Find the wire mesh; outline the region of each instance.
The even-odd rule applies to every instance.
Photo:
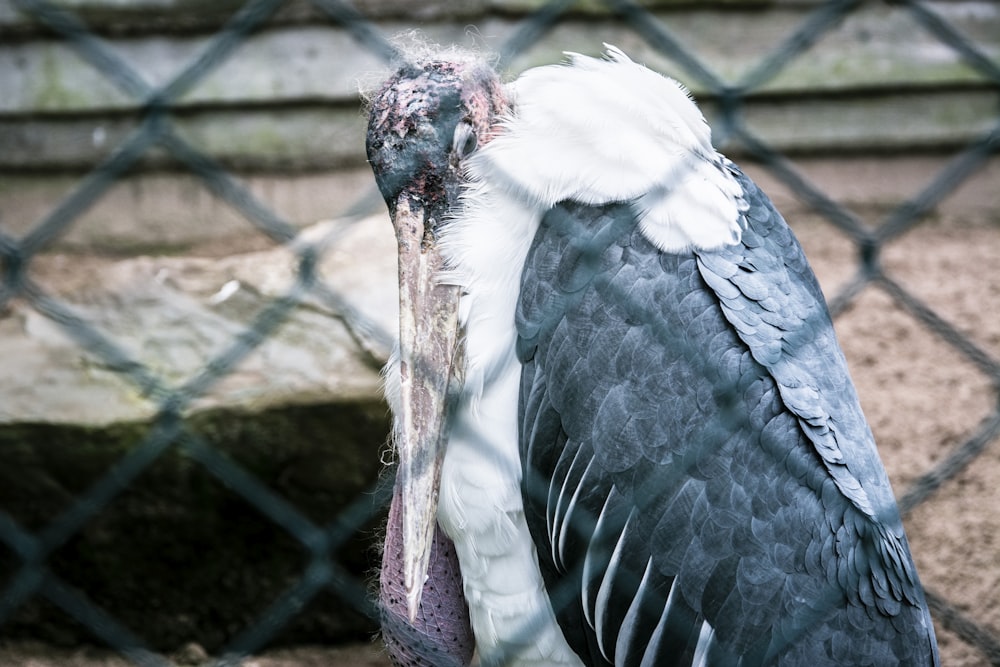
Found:
[[[235,208],[250,224],[278,244],[297,239],[297,228],[257,197],[213,157],[180,136],[172,121],[180,98],[234,56],[235,51],[286,4],[283,0],[250,0],[231,16],[197,58],[164,85],[153,86],[70,10],[48,0],[14,0],[17,9],[59,37],[141,109],[141,121],[132,133],[26,234],[19,238],[0,230],[0,308],[18,298],[60,328],[82,348],[158,405],[152,428],[63,511],[38,530],[27,530],[0,508],[0,541],[20,562],[0,594],[0,627],[29,600],[42,596],[88,628],[94,635],[140,666],[169,664],[147,645],[140,630],[128,627],[53,572],[47,560],[170,450],[179,450],[301,544],[308,557],[298,581],[228,642],[219,664],[233,664],[266,646],[320,591],[333,591],[339,599],[371,618],[378,616],[366,584],[337,563],[337,550],[384,509],[389,496],[385,482],[356,498],[335,522],[321,526],[186,424],[183,413],[287,321],[290,311],[308,297],[317,298],[370,336],[386,342],[393,337],[352,308],[342,295],[317,277],[316,263],[331,248],[310,242],[296,245],[296,278],[284,294],[270,301],[236,337],[187,381],[175,385],[67,303],[47,293],[30,275],[31,263],[72,226],[154,147],[166,151],[217,197]],[[742,115],[747,98],[807,54],[809,48],[864,4],[855,0],[823,2],[736,83],[730,83],[704,63],[649,10],[628,0],[605,0],[605,9],[719,100],[719,133],[736,143],[810,207],[849,237],[857,249],[858,265],[854,278],[830,300],[834,316],[848,309],[866,287],[875,286],[1000,387],[1000,362],[882,270],[880,257],[886,244],[913,230],[935,206],[982,168],[1000,146],[1000,114],[994,128],[966,146],[923,190],[892,210],[874,230],[799,173],[785,156],[757,136]],[[936,490],[971,465],[1000,435],[1000,407],[996,407],[965,441],[901,494],[900,506],[904,515],[933,497]],[[909,12],[923,29],[956,53],[992,85],[1000,88],[1000,67],[974,42],[921,1],[892,2],[896,10]],[[948,600],[947,592],[928,590],[928,599],[938,623],[978,649],[991,664],[1000,664],[1000,637]],[[310,0],[327,20],[348,30],[358,46],[388,63],[398,54],[395,46],[362,12],[340,0]],[[548,2],[524,20],[505,43],[495,46],[500,68],[541,40],[574,8],[571,1]]]

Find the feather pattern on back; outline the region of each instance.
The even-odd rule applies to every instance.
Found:
[[[749,205],[741,244],[710,251],[662,252],[644,237],[628,204],[594,206],[565,201],[546,214],[527,259],[517,320],[522,364],[521,435],[526,517],[539,548],[542,571],[549,586],[578,584],[579,600],[556,612],[568,638],[587,664],[832,665],[935,664],[933,632],[887,479],[862,416],[819,289],[792,234],[765,196],[731,165]],[[573,535],[575,549],[548,550],[543,546],[556,537]]]

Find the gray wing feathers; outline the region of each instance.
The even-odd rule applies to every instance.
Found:
[[[725,317],[748,346],[755,359],[769,371],[777,385],[784,405],[799,418],[802,429],[813,445],[843,495],[866,516],[874,520],[873,527],[879,534],[880,559],[887,571],[875,568],[872,582],[878,585],[879,598],[890,606],[903,597],[911,603],[923,603],[906,550],[903,529],[891,488],[863,413],[819,287],[799,245],[783,220],[756,185],[733,167],[750,205],[743,243],[709,253],[697,253],[700,274],[717,295]],[[888,591],[886,576],[894,590]]]
[[[627,203],[596,207],[566,202],[547,213],[526,262],[517,317],[519,357],[523,364],[520,413],[525,509],[554,608],[568,641],[589,665],[691,665],[697,659],[709,665],[933,664],[932,632],[889,488],[851,385],[817,285],[794,238],[771,205],[749,180],[738,174],[747,192],[748,209],[743,244],[713,253],[662,254],[644,240]]]

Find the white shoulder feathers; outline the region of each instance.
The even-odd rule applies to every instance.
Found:
[[[742,190],[711,143],[710,128],[682,85],[633,62],[621,50],[608,45],[605,60],[570,53],[567,64],[540,67],[527,71],[508,87],[514,110],[500,134],[469,161],[471,179],[491,182],[544,210],[565,199],[594,204],[630,201],[640,217],[641,230],[648,239],[663,251],[675,252],[694,247],[708,250],[739,241]]]

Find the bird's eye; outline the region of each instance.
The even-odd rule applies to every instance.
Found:
[[[453,140],[452,149],[455,155],[459,158],[464,158],[474,152],[478,144],[478,138],[470,122],[464,121],[457,124],[455,130]]]

